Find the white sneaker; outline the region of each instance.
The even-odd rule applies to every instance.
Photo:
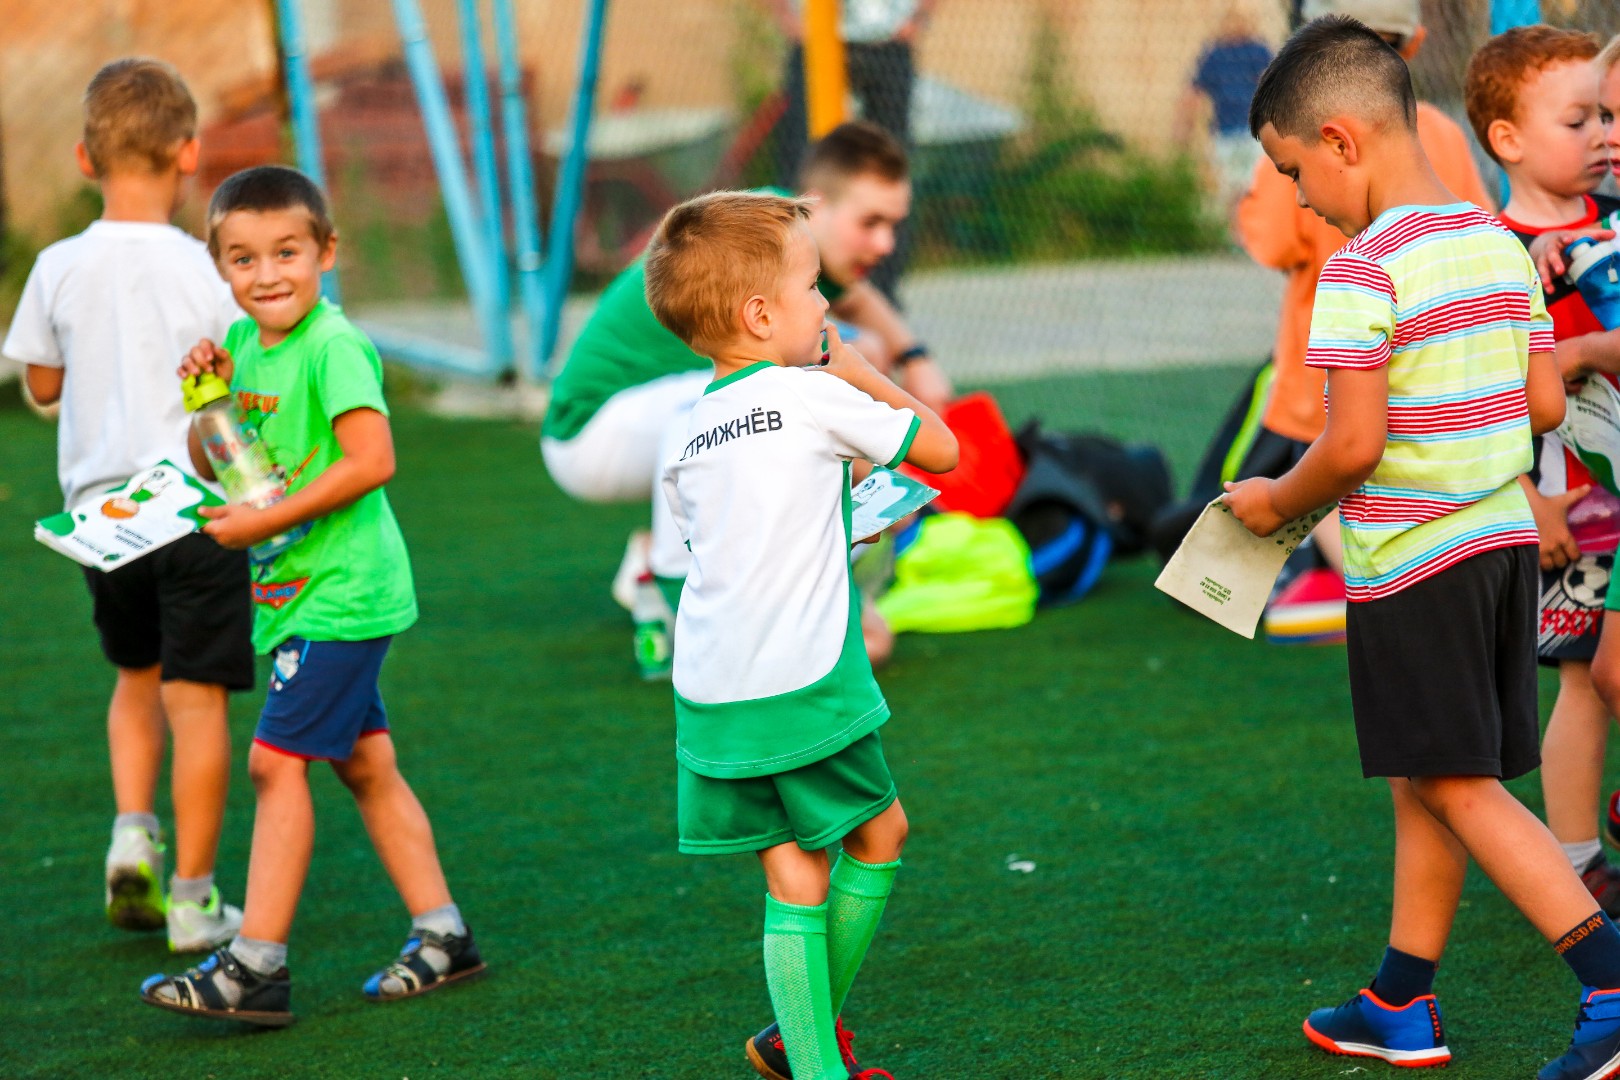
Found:
[[[167,924],[170,950],[175,953],[204,952],[226,945],[235,938],[242,924],[243,914],[240,908],[221,902],[217,887],[212,889],[208,903],[204,905],[193,901],[169,901],[167,909]]]
[[[107,917],[110,923],[123,929],[143,931],[161,929],[166,925],[164,893],[161,883],[164,877],[163,846],[141,826],[129,826],[119,831],[114,837],[106,857],[105,870],[105,900]]]
[[[639,579],[650,572],[650,560],[651,534],[646,530],[637,530],[630,535],[621,564],[616,572],[611,589],[612,596],[627,612],[634,609],[636,598],[636,586]]]

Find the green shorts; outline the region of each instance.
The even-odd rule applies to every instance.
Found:
[[[678,764],[678,828],[680,852],[687,854],[732,854],[758,851],[794,840],[804,850],[818,850],[834,844],[853,829],[884,811],[898,796],[882,751],[879,733],[874,731],[829,757],[790,771],[750,778],[720,779],[704,776]]]

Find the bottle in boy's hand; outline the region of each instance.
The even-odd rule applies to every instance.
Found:
[[[1592,313],[1605,329],[1620,329],[1620,252],[1613,241],[1600,241],[1590,238],[1581,238],[1570,244],[1566,251],[1568,266],[1566,277],[1576,286]]]
[[[230,502],[262,509],[280,501],[286,495],[286,483],[254,429],[242,422],[227,383],[213,372],[202,372],[183,379],[183,399],[186,410],[192,414],[192,426]],[[307,534],[310,527],[306,522],[249,548],[250,559],[257,564],[268,563]]]

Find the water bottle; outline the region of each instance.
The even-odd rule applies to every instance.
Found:
[[[230,502],[263,509],[281,500],[287,492],[283,472],[274,465],[266,446],[252,427],[243,423],[227,384],[216,374],[207,372],[185,379],[182,386],[184,407],[192,416],[192,426]],[[310,524],[304,523],[249,548],[249,557],[254,564],[267,564],[309,532]]]
[[[1606,330],[1620,328],[1620,252],[1613,241],[1599,241],[1589,238],[1580,238],[1566,248],[1566,257],[1569,264],[1565,276],[1578,290],[1593,314]]]
[[[672,614],[651,573],[644,573],[636,582],[632,616],[635,628],[634,639],[634,654],[641,677],[646,681],[662,681],[671,678],[673,664],[672,641]]]

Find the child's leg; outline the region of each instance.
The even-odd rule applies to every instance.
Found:
[[[772,1003],[795,1080],[846,1080],[848,1075],[836,1039],[828,971],[827,920],[828,865],[825,851],[807,852],[790,842],[758,852],[768,885],[764,931],[764,965]]]
[[[1582,870],[1600,851],[1595,808],[1599,805],[1609,712],[1593,683],[1593,665],[1581,660],[1563,660],[1559,666],[1559,691],[1542,742],[1542,780],[1548,828],[1568,852],[1571,846],[1582,845],[1585,858],[1575,869]],[[1612,659],[1620,663],[1620,641],[1610,647],[1617,653]],[[1604,639],[1613,642],[1619,634],[1600,638],[1600,656]]]
[[[162,710],[174,735],[171,794],[174,807],[176,860],[173,868],[177,877],[184,879],[212,878],[224,813],[230,773],[230,737],[227,722],[227,697],[225,687],[176,679],[161,684]]]
[[[1468,854],[1455,835],[1428,811],[1406,778],[1389,779],[1394,807],[1396,844],[1390,947],[1437,964],[1447,943],[1465,879]]]
[[[398,770],[394,746],[387,731],[360,737],[348,762],[333,761],[333,770],[353,794],[371,840],[385,868],[413,917],[453,903],[438,857],[429,819],[414,793]]]
[[[256,791],[256,807],[241,937],[255,942],[287,943],[295,911],[306,878],[313,847],[315,821],[308,779],[308,762],[255,741],[249,755],[249,774]]]
[[[107,724],[111,770],[116,808],[119,814],[153,814],[156,787],[165,749],[166,727],[160,692],[160,666],[154,665],[146,668],[119,668],[108,712]]]
[[[1493,777],[1454,776],[1413,778],[1410,783],[1414,795],[1431,814],[1453,834],[1491,880],[1549,942],[1557,942],[1572,927],[1591,917],[1597,908],[1593,898],[1570,867],[1551,831]]]
[[[841,1012],[851,986],[874,937],[900,864],[899,858],[907,836],[908,822],[898,799],[881,813],[858,826],[844,838],[843,851],[831,871],[827,914],[829,970],[832,1012],[836,1016]]]

